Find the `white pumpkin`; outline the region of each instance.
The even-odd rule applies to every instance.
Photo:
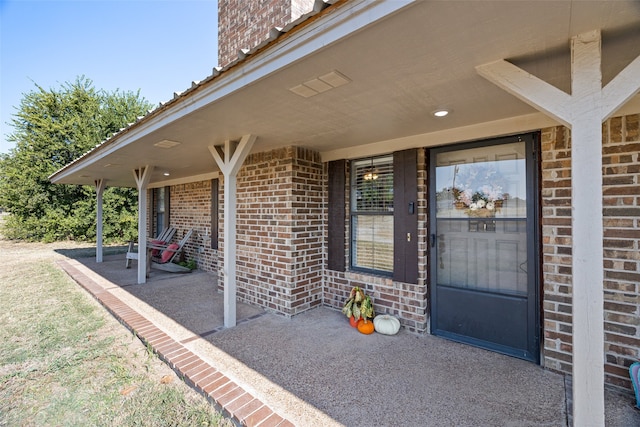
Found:
[[[400,323],[398,319],[390,315],[385,314],[376,316],[373,321],[376,332],[387,335],[395,335],[399,331],[400,327]]]

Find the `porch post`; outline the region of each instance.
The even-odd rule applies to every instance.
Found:
[[[137,283],[142,284],[146,283],[147,262],[147,238],[146,234],[147,226],[147,189],[153,167],[148,165],[132,171],[135,179],[138,191],[138,274]]]
[[[224,325],[228,328],[236,325],[236,207],[237,199],[236,178],[239,170],[250,151],[256,139],[256,135],[244,135],[239,143],[226,140],[223,148],[219,146],[209,146],[209,150],[224,176],[224,266],[223,270],[224,282]]]
[[[96,193],[97,210],[96,217],[96,262],[99,263],[103,262],[103,194],[105,187],[105,183],[104,179],[95,179]]]
[[[571,168],[572,184],[572,234],[573,354],[573,418],[575,426],[604,425],[604,336],[603,255],[602,128],[603,116],[599,110],[602,103],[601,50],[600,31],[578,35],[572,39],[572,128]]]
[[[520,99],[557,119],[572,130],[572,209],[573,343],[573,419],[575,425],[596,426],[604,425],[604,340],[603,274],[602,155],[602,122],[606,119],[640,90],[640,57],[635,60],[603,89],[602,87],[601,64],[601,34],[598,29],[572,37],[572,95],[567,94],[511,64],[503,60],[477,67],[478,73]]]

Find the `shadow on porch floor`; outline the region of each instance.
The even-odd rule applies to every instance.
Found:
[[[564,376],[527,362],[427,335],[419,336],[402,330],[397,336],[362,335],[350,327],[341,312],[326,308],[314,309],[289,319],[266,312],[260,308],[241,303],[237,305],[238,326],[230,329],[223,328],[223,295],[217,291],[216,278],[211,274],[199,271],[181,275],[152,270],[147,284],[137,285],[136,263],[131,269],[124,269],[124,255],[108,255],[100,265],[91,258],[78,259],[74,269],[65,269],[71,275],[83,274],[101,289],[118,298],[177,342],[187,348],[282,417],[272,416],[273,425],[308,425],[447,426],[507,425],[518,426],[567,426],[567,400]],[[640,425],[640,412],[633,409],[633,395],[606,390],[607,426]],[[246,417],[249,405],[239,409],[240,400],[230,393],[221,399],[222,406],[246,424],[251,425],[251,418]]]

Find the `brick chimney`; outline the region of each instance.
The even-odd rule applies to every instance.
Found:
[[[218,0],[218,65],[224,67],[237,58],[239,49],[251,49],[267,39],[270,30],[275,27],[282,27],[298,18],[303,14],[311,11],[315,0]]]

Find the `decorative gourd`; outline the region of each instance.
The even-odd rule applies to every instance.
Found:
[[[362,289],[358,287],[354,287],[351,291],[348,299],[343,306],[342,313],[346,315],[346,317],[350,319],[351,326],[356,327],[356,323],[361,319],[372,319],[375,315],[373,307],[373,303],[370,297],[366,295]]]
[[[353,317],[352,315],[349,319],[350,326],[354,328],[357,328],[357,323],[358,325],[359,320],[355,319],[354,315]]]
[[[390,315],[385,314],[383,315],[379,315],[375,317],[373,322],[376,332],[387,335],[395,335],[399,331],[400,327],[400,323],[398,319]]]
[[[373,322],[370,321],[365,318],[366,319],[361,319],[358,323],[357,328],[360,333],[365,334],[371,334],[374,332],[375,328]]]

